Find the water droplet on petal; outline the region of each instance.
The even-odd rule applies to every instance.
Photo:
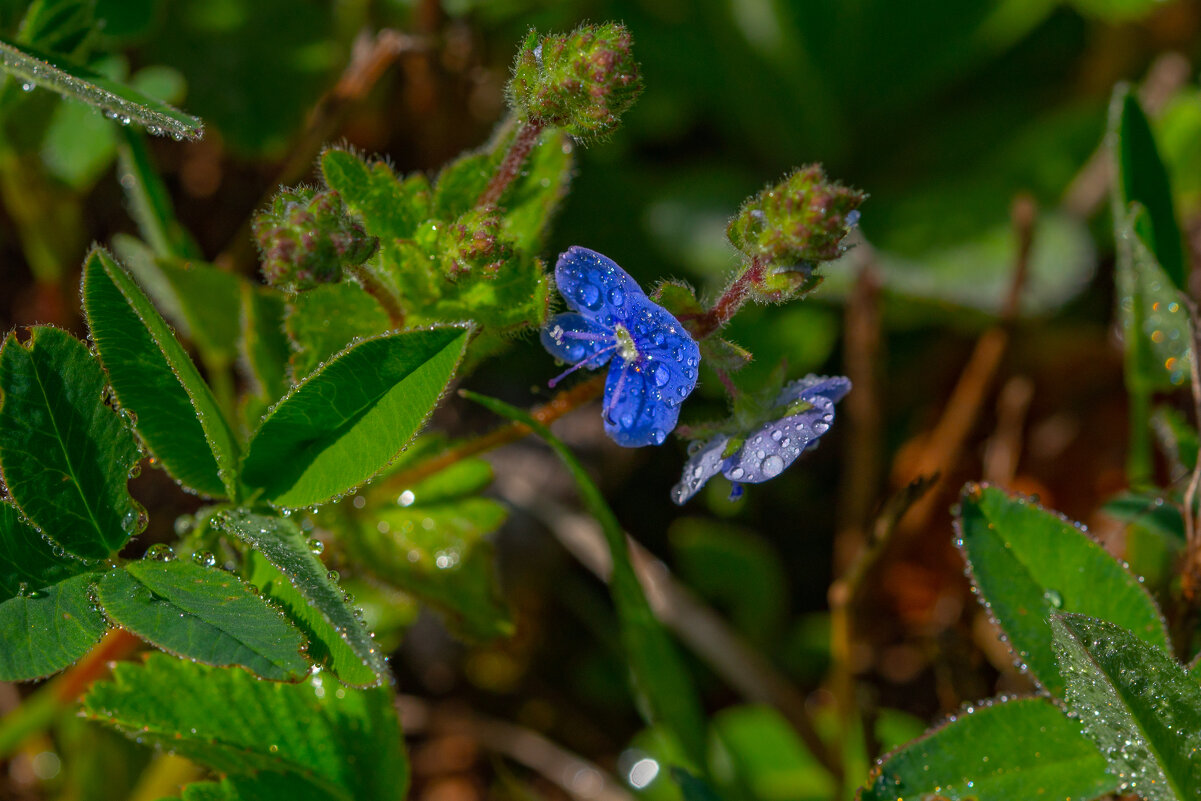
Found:
[[[782,472],[785,466],[782,458],[779,455],[773,454],[764,459],[761,465],[761,470],[764,476],[768,478],[774,477]]]

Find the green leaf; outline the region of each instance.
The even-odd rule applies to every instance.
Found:
[[[243,282],[241,296],[241,358],[240,362],[251,385],[246,397],[245,418],[250,430],[256,428],[267,408],[285,395],[291,384],[288,377],[288,362],[291,352],[284,326],[286,304],[282,294],[266,287],[255,287]]]
[[[366,482],[396,458],[424,422],[452,378],[470,335],[469,327],[450,327],[385,335],[355,343],[304,380],[268,414],[250,442],[242,471],[246,485],[263,489],[265,499],[280,507],[299,507],[325,503]]]
[[[488,149],[463,155],[445,165],[435,180],[432,202],[433,210],[431,216],[439,220],[448,221],[454,220],[472,209],[488,184],[504,156],[503,141]]]
[[[96,107],[123,123],[136,122],[152,134],[199,140],[203,134],[203,124],[199,119],[145,95],[131,87],[105,77],[88,69],[22,45],[0,39],[0,60],[5,71],[24,83],[36,85]]]
[[[1106,773],[1105,759],[1079,731],[1079,726],[1046,699],[1027,698],[972,707],[882,760],[872,771],[868,785],[859,792],[859,801],[923,801],[930,798],[971,799],[978,801],[1010,801],[1014,799],[1052,798],[1085,801],[1113,791],[1118,782]]]
[[[176,218],[168,191],[154,164],[145,140],[141,135],[128,129],[122,129],[118,147],[119,163],[118,178],[129,202],[131,212],[142,234],[157,256],[187,259],[201,258],[202,252],[190,234]]]
[[[1132,206],[1126,215],[1115,209],[1115,236],[1117,244],[1117,285],[1121,300],[1119,307],[1127,354],[1127,385],[1141,392],[1176,389],[1188,380],[1191,339],[1188,324],[1188,312],[1180,301],[1179,292],[1172,285],[1139,231],[1147,226],[1148,218],[1142,206]]]
[[[380,685],[390,674],[384,656],[356,617],[328,571],[311,551],[305,537],[296,524],[286,519],[237,510],[220,515],[215,521],[229,533],[249,546],[283,574],[295,595],[279,584],[267,586],[272,578],[258,574],[256,583],[290,612],[292,619],[314,639],[323,644],[330,655],[332,670],[342,681],[359,686]],[[317,660],[325,655],[319,648],[316,654],[310,645],[310,655]]]
[[[1181,233],[1175,214],[1169,178],[1149,123],[1131,86],[1122,84],[1115,89],[1110,111],[1111,144],[1116,177],[1112,187],[1116,209],[1124,211],[1133,203],[1137,203],[1147,210],[1149,227],[1139,233],[1175,289],[1187,290],[1187,275]]]
[[[88,589],[93,579],[92,573],[83,573],[23,596],[13,597],[0,603],[0,641],[5,644],[0,650],[0,681],[18,681],[42,678],[64,669],[85,655],[100,639],[107,627],[104,617],[94,606],[88,595]]]
[[[740,706],[725,709],[715,715],[712,721],[712,735],[723,759],[713,761],[718,764],[729,763],[729,774],[722,783],[732,788],[745,787],[756,801],[824,801],[834,797],[835,789],[832,778],[799,738],[796,732],[776,709],[765,706]]]
[[[208,385],[158,312],[128,273],[103,250],[96,248],[89,254],[83,270],[83,303],[93,337],[121,405],[137,416],[136,428],[151,452],[175,479],[198,492],[214,497],[238,498],[237,464],[238,452],[237,442]]]
[[[287,801],[300,798],[315,801],[330,801],[341,796],[318,789],[300,775],[272,773],[262,771],[253,776],[233,776],[224,778],[221,782],[199,782],[185,786],[181,793],[181,801]]]
[[[309,664],[302,656],[303,639],[278,610],[271,607],[237,577],[218,568],[201,566],[190,561],[159,561],[145,560],[108,571],[97,582],[98,599],[110,620],[160,648],[183,657],[214,666],[240,665],[266,679],[297,680],[309,671]]]
[[[1129,628],[1151,646],[1167,651],[1168,643],[1164,621],[1152,598],[1135,578],[1082,528],[1030,501],[1008,495],[998,488],[967,484],[961,498],[957,521],[958,545],[963,552],[979,595],[1008,637],[1009,644],[1020,664],[1027,666],[1034,679],[1053,694],[1061,698],[1066,684],[1056,665],[1049,619],[1053,613],[1063,611],[1087,614],[1111,620]]]
[[[83,562],[66,557],[55,554],[55,547],[40,534],[35,527],[22,518],[15,506],[7,500],[0,500],[0,602],[29,591],[42,589],[86,570],[88,566]]]
[[[1120,778],[1119,792],[1136,794],[1150,801],[1183,801],[1201,795],[1201,710],[1201,688],[1175,660],[1158,648],[1152,647],[1127,630],[1108,621],[1066,613],[1052,618],[1057,657],[1067,682],[1066,700],[1086,734],[1107,758],[1110,772]]]
[[[52,51],[70,53],[79,49],[95,26],[94,3],[83,0],[34,0],[28,7],[17,32],[18,41]]]
[[[401,181],[385,162],[378,160],[366,163],[352,152],[339,149],[329,149],[321,157],[321,169],[327,185],[339,193],[350,210],[362,218],[367,234],[384,239],[411,239],[415,234],[418,225],[430,216],[430,189],[428,180],[419,173]]]
[[[1167,406],[1162,406],[1157,408],[1153,414],[1151,422],[1162,450],[1173,466],[1173,475],[1189,473],[1195,469],[1201,444],[1196,430],[1180,411]]]
[[[683,518],[673,522],[668,531],[676,570],[685,583],[704,597],[728,616],[735,629],[762,648],[776,643],[787,615],[787,580],[780,556],[768,541],[747,529],[702,518]]]
[[[512,617],[496,589],[493,547],[484,537],[499,528],[508,516],[504,506],[492,500],[471,495],[491,480],[491,468],[485,461],[472,459],[461,462],[378,504],[369,503],[342,540],[347,550],[361,566],[381,580],[433,606],[450,620],[451,627],[470,639],[485,640],[513,633]]]
[[[88,559],[103,559],[121,548],[129,538],[139,532],[140,509],[126,489],[129,474],[140,458],[137,446],[125,422],[103,402],[105,387],[104,373],[85,345],[61,330],[40,326],[32,328],[29,343],[23,346],[11,333],[0,350],[0,389],[4,395],[0,411],[0,468],[11,497],[31,521],[67,551]]]
[[[609,584],[620,624],[623,642],[635,687],[651,725],[661,724],[679,741],[688,757],[699,767],[706,763],[706,753],[704,717],[690,677],[675,646],[653,613],[630,561],[626,536],[600,491],[571,451],[543,425],[523,411],[501,401],[464,391],[464,396],[484,406],[497,414],[525,425],[546,442],[561,459],[574,479],[588,511],[600,524],[610,551],[613,566]]]
[[[304,378],[357,339],[375,336],[392,328],[388,314],[374,297],[352,281],[324,285],[296,295],[287,302],[286,330],[292,349],[290,361],[293,377],[297,380]]]
[[[392,693],[387,688],[360,690],[327,686],[320,675],[298,685],[260,681],[242,671],[211,668],[153,653],[143,664],[121,663],[113,668],[113,681],[95,683],[83,701],[84,716],[108,724],[144,743],[162,747],[233,778],[241,792],[243,777],[251,778],[262,772],[285,774],[269,778],[270,786],[298,788],[288,798],[389,801],[403,798],[409,777]],[[272,796],[249,795],[236,797],[259,798]]]

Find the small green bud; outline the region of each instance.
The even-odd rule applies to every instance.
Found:
[[[468,274],[488,278],[495,277],[503,265],[514,256],[512,244],[503,237],[500,217],[495,207],[486,206],[469,210],[448,227],[449,243],[443,255],[444,271],[450,279],[455,280]]]
[[[341,280],[344,267],[360,265],[375,253],[379,240],[367,235],[361,225],[351,217],[337,192],[301,186],[284,189],[275,197],[270,208],[257,214],[252,225],[253,234],[262,257],[262,271],[268,283],[286,291],[301,291]]]
[[[806,265],[810,270],[813,263],[835,259],[844,251],[842,241],[858,220],[858,208],[866,198],[866,193],[828,181],[820,165],[813,164],[796,170],[779,183],[768,187],[747,201],[727,229],[728,238],[736,248],[751,258],[758,258],[775,265]],[[783,276],[785,282],[791,277]]]
[[[508,91],[511,104],[526,118],[544,125],[558,127],[577,137],[603,135],[616,127],[622,114],[632,105],[642,88],[638,65],[631,53],[632,39],[627,29],[619,23],[606,23],[599,25],[583,25],[568,35],[540,35],[532,29],[518,53]]]

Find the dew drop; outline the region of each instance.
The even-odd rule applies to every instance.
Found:
[[[161,543],[150,546],[144,555],[144,559],[155,561],[164,562],[174,561],[176,557],[174,550],[168,545]]]
[[[785,467],[783,459],[779,455],[773,454],[764,459],[761,465],[761,471],[766,477],[770,478],[780,474]]]
[[[308,548],[310,552],[316,555],[319,555],[323,553],[325,548],[324,544],[319,538],[310,538],[307,543]]]
[[[193,553],[191,558],[193,562],[204,567],[214,567],[216,564],[216,557],[211,551],[199,551]]]
[[[580,300],[585,307],[594,310],[599,308],[601,304],[601,297],[599,288],[592,284],[584,283],[579,290]]]

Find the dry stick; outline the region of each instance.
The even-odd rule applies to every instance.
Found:
[[[1090,218],[1101,206],[1109,189],[1111,174],[1110,158],[1106,146],[1101,144],[1069,184],[1061,201],[1061,207],[1073,216],[1083,219]],[[1178,53],[1166,53],[1160,55],[1151,65],[1138,91],[1140,101],[1149,116],[1156,116],[1173,96],[1189,81],[1191,70],[1188,58]]]
[[[841,781],[843,770],[840,757],[829,748],[819,735],[801,694],[767,659],[730,628],[727,622],[672,577],[666,566],[633,539],[627,538],[633,567],[656,617],[673,631],[724,680],[748,700],[774,706],[789,722],[822,765]],[[607,581],[611,571],[611,558],[598,523],[592,519],[550,499],[525,476],[511,472],[498,474],[496,481],[502,495],[534,514],[578,561],[600,578]]]
[[[1198,490],[1201,485],[1201,458],[1198,458],[1184,497],[1183,517],[1186,531],[1186,546],[1182,579],[1182,594],[1189,607],[1194,606],[1201,584],[1201,539],[1198,535],[1198,520],[1194,513]],[[1197,364],[1201,354],[1201,331],[1198,327],[1198,305],[1187,292],[1179,292],[1180,296],[1189,312],[1189,328],[1192,346],[1190,365],[1191,386],[1194,406],[1194,415],[1197,425],[1201,426],[1201,367]]]
[[[1030,378],[1023,376],[1015,376],[1007,381],[1000,391],[997,403],[997,421],[995,433],[985,445],[982,474],[984,481],[1000,486],[1009,486],[1015,477],[1022,449],[1025,421],[1034,392],[1034,385]]]
[[[396,704],[405,734],[424,733],[431,736],[456,735],[470,737],[488,750],[506,756],[545,777],[578,801],[633,801],[632,797],[615,779],[593,763],[563,748],[537,732],[508,722],[485,717],[449,705],[435,705],[414,696],[399,695]]]
[[[1011,338],[1011,328],[1018,314],[1021,292],[1026,280],[1037,212],[1033,200],[1027,196],[1020,196],[1013,202],[1012,219],[1018,246],[1013,276],[999,321],[980,336],[938,423],[929,436],[911,471],[901,479],[905,484],[920,476],[938,473],[945,478],[953,472],[960,459],[968,438],[976,424]],[[895,540],[900,541],[925,529],[942,500],[940,492],[936,491],[914,504]]]
[[[386,28],[373,38],[364,32],[355,42],[351,58],[336,85],[318,101],[303,132],[293,145],[269,192],[261,197],[255,208],[266,206],[279,185],[290,185],[304,178],[312,168],[313,161],[324,145],[338,129],[350,108],[356,103],[363,100],[390,66],[403,55],[428,50],[429,44],[425,38],[411,36]],[[245,221],[215,261],[221,267],[236,272],[246,272],[252,269],[255,260],[251,232],[252,214]]]

